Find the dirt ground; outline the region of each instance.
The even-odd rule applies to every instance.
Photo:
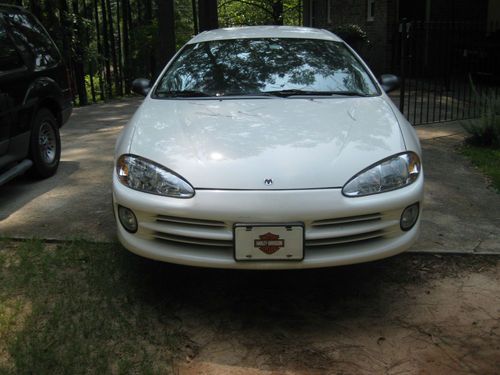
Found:
[[[317,271],[262,273],[240,273],[217,271],[176,269],[169,279],[176,279],[180,274],[178,294],[172,296],[179,325],[190,341],[176,367],[179,374],[217,374],[221,375],[272,374],[497,374],[500,367],[500,262],[497,256],[419,255],[406,254],[385,261],[364,265]]]
[[[318,270],[267,272],[202,269],[171,265],[137,257],[115,244],[94,244],[82,241],[65,243],[17,242],[6,240],[0,242],[0,374],[105,374],[243,375],[404,374],[497,374],[500,367],[500,255],[404,254],[373,263]]]

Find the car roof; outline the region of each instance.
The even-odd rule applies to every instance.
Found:
[[[246,26],[244,27],[224,28],[202,32],[191,39],[188,44],[217,40],[239,39],[254,38],[287,38],[310,39],[328,40],[337,42],[342,41],[338,36],[326,30],[306,27],[280,26]]]

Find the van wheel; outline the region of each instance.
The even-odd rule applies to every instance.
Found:
[[[46,178],[55,174],[59,165],[61,148],[59,129],[57,121],[51,112],[44,108],[38,111],[35,117],[32,129],[30,141],[30,155],[33,162],[31,173],[34,177],[41,178]]]

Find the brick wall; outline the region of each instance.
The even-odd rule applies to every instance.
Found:
[[[367,34],[371,44],[360,48],[356,48],[358,52],[368,64],[375,74],[388,73],[391,65],[392,49],[392,38],[396,8],[395,4],[395,0],[375,0],[375,16],[373,21],[367,21],[367,0],[331,0],[331,13],[330,15],[331,23],[327,22],[327,0],[314,0],[314,6],[310,8],[310,0],[304,1],[304,24],[310,26],[328,29],[346,24],[355,24],[361,27]],[[310,16],[309,9],[314,10],[313,19],[313,25],[309,25]]]
[[[366,32],[371,43],[368,47],[358,48],[358,52],[367,62],[376,74],[390,72],[393,63],[392,59],[394,38],[398,20],[398,7],[399,1],[411,1],[426,2],[426,0],[375,0],[375,16],[373,21],[367,21],[367,0],[331,0],[331,24],[327,20],[327,0],[304,0],[304,25],[329,29],[336,26],[350,23],[359,25]],[[488,3],[492,9],[491,3],[500,4],[500,0],[430,0],[430,21],[455,21],[478,22],[486,24],[488,17]],[[314,10],[312,26],[310,22],[310,9]],[[314,2],[314,7],[310,7],[311,2]]]

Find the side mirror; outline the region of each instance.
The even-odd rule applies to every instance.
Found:
[[[400,82],[400,80],[398,76],[391,74],[382,74],[379,81],[381,85],[383,90],[387,93],[388,93],[395,90],[399,88]]]
[[[137,78],[139,79],[135,79],[132,83],[132,91],[140,95],[145,96],[147,95],[151,87],[151,81],[147,79],[143,78]]]

